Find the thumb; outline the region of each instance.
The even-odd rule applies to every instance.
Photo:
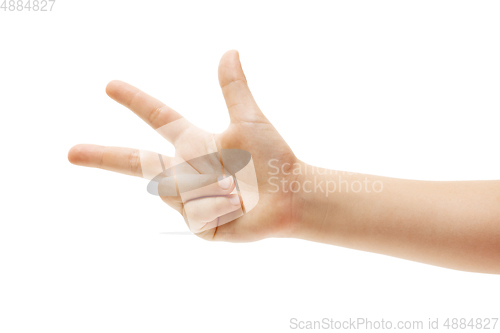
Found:
[[[248,122],[268,122],[267,120],[258,107],[250,91],[240,63],[238,51],[232,50],[225,53],[220,60],[218,72],[219,81],[230,116],[232,122],[239,122],[243,121]]]

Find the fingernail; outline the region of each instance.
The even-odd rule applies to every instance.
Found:
[[[232,204],[236,206],[239,206],[240,204],[239,196],[237,195],[233,195],[235,196],[231,196],[230,199],[229,199]]]
[[[227,177],[219,176],[218,178],[218,182],[220,187],[225,190],[227,190],[231,187],[232,183],[232,179],[231,177]]]

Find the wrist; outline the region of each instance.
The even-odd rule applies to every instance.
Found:
[[[328,180],[327,176],[328,170],[312,166],[304,162],[298,160],[296,166],[296,173],[294,176],[294,184],[291,184],[290,189],[293,193],[291,216],[291,228],[289,233],[289,237],[298,239],[313,240],[317,238],[317,235],[321,233],[325,223],[331,220],[331,216],[334,212],[331,207],[339,208],[335,205],[331,206],[335,199],[333,197],[334,193],[330,193],[326,187]]]

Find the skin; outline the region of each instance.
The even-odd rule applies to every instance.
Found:
[[[219,65],[219,80],[231,121],[229,126],[223,133],[213,134],[202,130],[184,120],[167,137],[176,149],[176,157],[165,157],[167,164],[190,159],[194,151],[197,156],[210,153],[205,142],[213,140],[219,149],[241,149],[250,152],[255,166],[260,198],[258,204],[245,215],[236,214],[244,204],[235,190],[234,179],[226,189],[211,181],[201,189],[179,197],[161,197],[163,201],[181,213],[191,230],[200,237],[207,240],[239,242],[249,242],[271,237],[291,237],[379,253],[454,269],[487,273],[500,273],[500,181],[440,182],[415,181],[333,171],[313,167],[297,159],[290,148],[258,107],[249,89],[236,51],[229,51],[223,55]],[[68,158],[72,164],[103,169],[139,177],[143,176],[139,151],[135,149],[89,145],[76,145],[69,151]],[[182,119],[181,115],[164,104],[127,83],[112,80],[105,89],[111,98],[128,108],[155,129]],[[194,167],[186,172],[189,177],[178,176],[176,181],[213,178],[211,167]],[[326,182],[336,186],[336,190],[326,193]],[[323,182],[323,191],[315,190],[314,183]],[[219,223],[221,216],[229,216],[230,223]],[[239,199],[236,205],[231,203],[230,198]],[[363,184],[363,190],[358,191],[359,184]]]

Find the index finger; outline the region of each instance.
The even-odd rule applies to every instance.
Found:
[[[106,93],[114,100],[131,110],[149,125],[156,130],[168,124],[175,122],[175,126],[169,126],[168,131],[161,131],[161,134],[169,141],[174,144],[179,135],[187,129],[194,126],[181,115],[160,101],[135,87],[122,81],[114,80],[109,83],[106,88]]]

